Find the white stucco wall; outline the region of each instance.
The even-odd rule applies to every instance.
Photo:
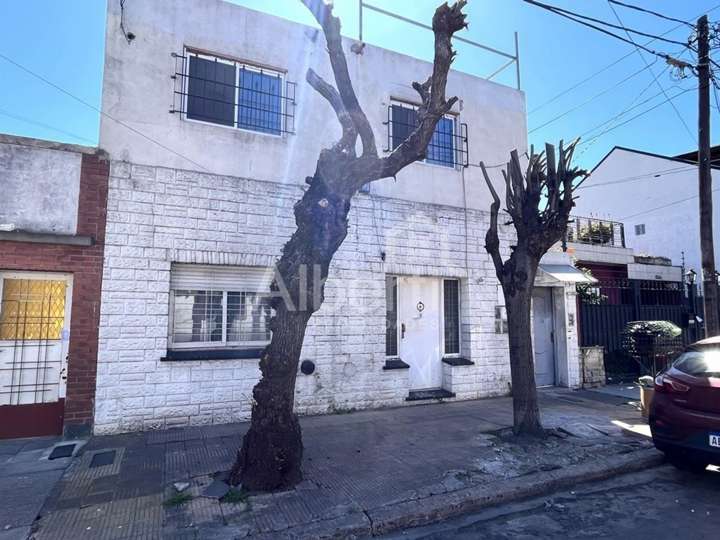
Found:
[[[75,234],[77,230],[78,209],[81,163],[81,154],[77,153],[22,144],[17,141],[9,142],[0,141],[0,225],[6,229],[15,229],[38,233],[64,234],[69,235]]]
[[[218,0],[170,0],[147,2],[132,0],[125,2],[125,25],[138,37],[129,45],[119,29],[119,1],[109,0],[102,105],[104,112],[168,147],[170,152],[105,116],[101,117],[100,144],[115,159],[134,163],[195,170],[289,184],[302,184],[314,171],[319,150],[336,141],[341,130],[328,103],[304,82],[309,66],[332,82],[324,37],[319,30]],[[173,99],[175,60],[170,54],[181,53],[186,46],[273,68],[287,73],[287,79],[297,83],[296,134],[279,137],[183,120],[180,114],[169,114]],[[456,108],[460,121],[468,124],[470,162],[505,163],[512,148],[523,154],[527,147],[525,101],[523,92],[452,70],[448,80],[447,95],[461,98]],[[427,80],[432,64],[376,47],[368,45],[361,56],[349,51],[353,40],[345,39],[344,46],[357,95],[371,123],[381,152],[387,145],[387,108],[391,98],[418,101],[411,82]],[[400,173],[397,178],[379,181],[375,188],[381,196],[464,207],[462,171],[417,162]],[[491,201],[479,167],[465,169],[468,206],[488,210]],[[497,175],[499,189],[503,177]]]
[[[633,249],[636,255],[644,254],[670,257],[674,266],[681,266],[684,251],[686,269],[694,268],[699,273],[700,267],[698,176],[695,165],[674,160],[615,148],[593,172],[591,177],[579,191],[579,197],[574,211],[575,215],[598,217],[624,222],[627,247]],[[720,205],[716,204],[714,208],[714,236],[720,239]],[[645,235],[635,235],[635,225],[645,224]],[[720,181],[719,170],[713,170],[714,184]],[[716,250],[716,264],[720,263],[720,251]]]

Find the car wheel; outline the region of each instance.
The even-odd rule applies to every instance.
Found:
[[[670,452],[666,451],[665,453],[667,459],[672,465],[681,470],[694,473],[701,473],[705,471],[709,463],[699,459],[691,455],[678,453],[679,452]]]

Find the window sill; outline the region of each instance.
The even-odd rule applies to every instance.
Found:
[[[256,130],[249,128],[237,127],[233,124],[231,125],[218,122],[214,122],[207,120],[203,120],[187,117],[187,115],[178,110],[172,110],[169,112],[174,113],[176,112],[181,113],[182,121],[198,124],[217,127],[231,130],[235,132],[265,136],[284,141],[287,139],[287,135],[294,135],[295,131],[280,131],[280,133],[269,133],[264,131]]]
[[[204,349],[169,349],[164,357],[159,360],[163,361],[185,361],[208,360],[230,360],[253,359],[259,359],[265,347],[257,347],[255,348],[240,349],[230,348]]]
[[[0,240],[4,241],[53,244],[86,247],[93,246],[96,240],[91,236],[45,233],[41,233],[19,230],[13,231],[0,231]]]
[[[466,358],[458,357],[443,357],[442,362],[449,365],[454,367],[457,366],[467,366],[474,365],[474,362]]]
[[[386,360],[385,364],[382,369],[385,370],[409,369],[410,366],[399,358],[391,358]]]

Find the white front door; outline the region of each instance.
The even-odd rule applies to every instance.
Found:
[[[65,397],[65,385],[72,287],[72,279],[69,275],[23,272],[0,272],[0,406],[15,406],[57,402]]]
[[[411,390],[438,388],[442,387],[441,340],[441,280],[437,278],[421,277],[398,277],[398,286],[399,357],[409,365],[409,381]]]
[[[532,303],[534,346],[534,363],[536,383],[539,386],[555,385],[554,323],[552,295],[552,289],[548,287],[537,287],[533,290]]]

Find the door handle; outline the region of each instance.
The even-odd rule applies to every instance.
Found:
[[[405,323],[401,323],[401,339],[404,339],[405,335],[406,329]]]

